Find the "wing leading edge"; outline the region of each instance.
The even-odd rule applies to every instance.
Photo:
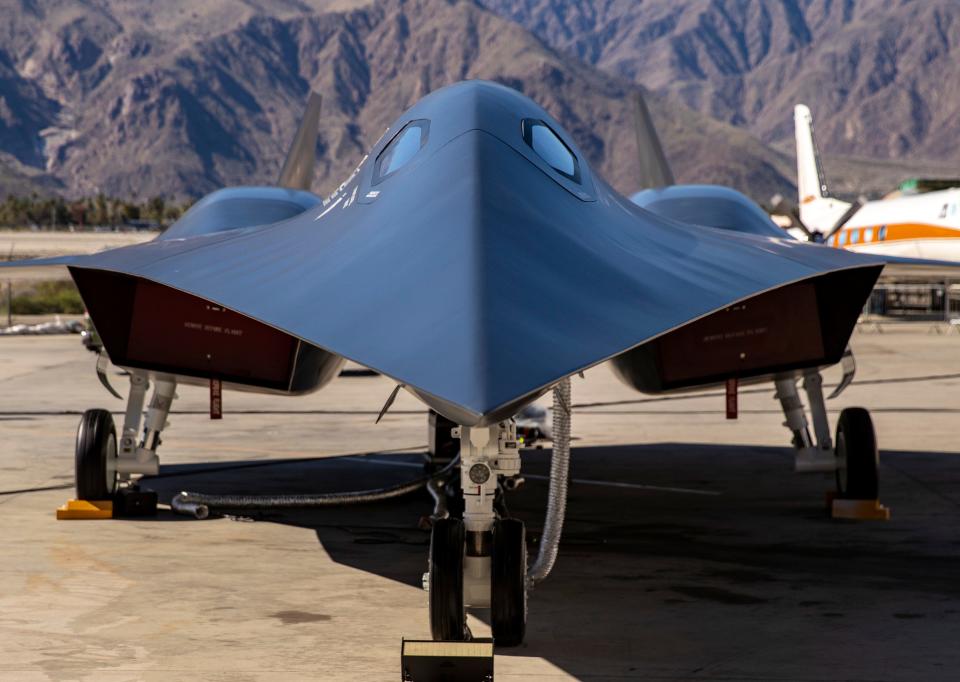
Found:
[[[276,225],[135,246],[91,256],[79,267],[110,271],[157,283],[205,299],[392,377],[450,418],[465,425],[487,424],[503,418],[565,376],[624,353],[751,297],[837,272],[847,272],[861,284],[842,296],[856,314],[880,269],[879,260],[826,248],[684,225],[654,215],[628,202],[594,174],[567,134],[543,110],[518,93],[498,85],[470,81],[430,94],[395,123],[340,192],[310,212]],[[523,119],[541,121],[578,157],[580,177],[576,182],[558,172],[523,141],[520,132]],[[403,167],[384,176],[378,160],[400,131],[412,122],[428,122],[429,134]]]
[[[577,195],[551,168],[531,157],[521,138],[506,139],[523,117],[546,121],[573,151],[577,148],[547,114],[517,93],[492,84],[469,83],[434,93],[399,120],[342,192],[323,207],[278,225],[208,236],[204,242],[188,239],[148,244],[94,256],[84,267],[109,270],[160,283],[211,301],[389,375],[462,424],[488,423],[544,390],[558,379],[631,349],[736,302],[782,286],[835,271],[852,270],[871,283],[878,270],[875,260],[824,248],[723,233],[664,220],[634,206],[593,175],[581,156],[582,186],[590,190]],[[428,142],[405,167],[384,179],[376,178],[376,159],[395,134],[411,120],[431,120]],[[459,106],[475,113],[462,118],[462,129],[444,130],[440,116]]]

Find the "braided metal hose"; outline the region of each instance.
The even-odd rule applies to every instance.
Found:
[[[215,495],[183,491],[173,497],[170,506],[173,511],[186,515],[192,515],[199,519],[206,519],[210,514],[211,507],[235,510],[248,509],[267,510],[327,507],[371,503],[403,496],[418,490],[434,480],[446,476],[459,464],[459,456],[444,467],[432,474],[411,481],[371,490],[317,494],[255,495]]]
[[[569,376],[558,383],[553,389],[553,440],[547,509],[537,557],[527,574],[528,586],[532,587],[546,578],[551,571],[557,559],[564,520],[567,500],[569,473],[571,415],[571,382]]]

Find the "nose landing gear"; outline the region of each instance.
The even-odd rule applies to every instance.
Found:
[[[519,475],[520,465],[515,423],[509,420],[487,428],[460,428],[452,431],[461,440],[461,485],[464,501],[463,520],[453,518],[437,519],[432,527],[429,568],[425,583],[428,590],[431,633],[434,639],[460,641],[470,638],[465,616],[465,607],[490,608],[494,642],[499,646],[516,646],[522,643],[525,631],[527,599],[525,530],[522,522],[515,519],[497,519],[495,504],[499,478]]]
[[[434,640],[447,641],[460,641],[467,638],[466,617],[464,607],[464,576],[463,572],[465,535],[463,522],[459,519],[446,518],[436,520],[433,524],[431,531],[428,580],[429,610],[431,633]]]
[[[524,640],[527,612],[527,553],[524,524],[520,520],[507,518],[496,521],[494,526],[491,559],[492,568],[491,589],[491,627],[496,645],[512,647],[520,645]]]
[[[489,586],[492,635],[497,646],[513,647],[523,643],[527,614],[527,553],[524,523],[517,519],[498,519],[494,525],[490,555],[484,558],[490,563]],[[439,641],[461,641],[471,639],[466,623],[464,591],[464,551],[466,536],[462,520],[448,518],[435,521],[431,533],[428,585],[430,623],[432,639]]]

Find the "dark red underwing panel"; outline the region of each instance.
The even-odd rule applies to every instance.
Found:
[[[112,361],[119,366],[132,367],[185,376],[205,378],[281,391],[289,391],[298,355],[299,340],[286,333],[187,293],[145,280],[110,271],[75,268],[71,272]],[[312,371],[308,383],[317,375]]]
[[[136,287],[126,356],[134,363],[152,363],[180,368],[188,372],[227,377],[245,377],[256,381],[281,382],[289,378],[296,341],[293,337],[261,323],[191,295],[147,281],[138,281]]]
[[[669,334],[666,341],[660,344],[662,375],[666,383],[683,382],[694,377],[714,375],[746,375],[759,368],[815,361],[823,357],[824,351],[816,291],[812,283],[803,282],[769,292],[712,314]]]
[[[720,385],[733,376],[740,382],[765,377],[772,380],[779,374],[809,367],[827,366],[839,362],[861,310],[861,304],[876,280],[878,270],[857,268],[828,273],[767,291],[696,320],[614,358],[610,365],[621,380],[640,391],[652,394],[691,387]]]

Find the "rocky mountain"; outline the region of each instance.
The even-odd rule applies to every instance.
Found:
[[[783,146],[792,144],[792,107],[799,101],[811,106],[822,147],[835,153],[894,159],[935,159],[954,162],[960,172],[960,7],[956,0],[642,0],[482,0],[487,7],[523,25],[548,44],[607,71],[665,94],[672,94],[701,113],[748,129],[763,141]]]
[[[636,159],[627,93],[633,86],[546,47],[518,25],[466,1],[395,0],[339,6],[278,1],[242,4],[238,13],[209,4],[200,16],[192,4],[166,5],[163,13],[150,1],[68,3],[21,1],[7,13],[17,18],[3,38],[0,64],[7,65],[0,145],[24,164],[40,166],[75,192],[121,194],[199,194],[232,182],[270,182],[277,174],[309,87],[324,94],[316,189],[325,191],[337,185],[392,120],[426,92],[467,77],[498,80],[527,93],[553,112],[571,132],[603,174],[627,191]],[[680,106],[657,100],[653,104],[681,178],[734,183],[763,195],[789,186],[789,164],[745,133],[710,120]]]
[[[19,163],[16,159],[8,154],[0,153],[0,199],[9,194],[14,194],[20,196],[27,196],[34,194],[41,196],[46,196],[62,194],[65,188],[57,178]]]
[[[67,194],[155,195],[196,196],[226,184],[273,182],[311,87],[324,95],[315,191],[328,192],[346,176],[391,120],[428,91],[465,78],[487,78],[515,87],[541,103],[570,131],[598,170],[620,190],[631,191],[637,159],[628,94],[642,81],[659,93],[651,98],[651,108],[680,181],[730,183],[763,200],[775,191],[791,193],[794,172],[790,154],[765,145],[736,123],[751,123],[702,104],[706,94],[695,97],[663,80],[642,80],[626,65],[632,31],[671,34],[685,25],[648,14],[630,15],[633,5],[649,11],[704,5],[698,2],[554,2],[485,0],[487,9],[474,0],[263,0],[154,3],[149,0],[0,0],[0,14],[11,19],[0,27],[0,149],[43,180],[62,183]],[[882,175],[873,163],[847,163],[857,187]],[[653,70],[656,63],[633,60],[639,70]],[[711,84],[714,67],[701,67]],[[761,11],[745,0],[746,13]],[[662,56],[666,69],[674,58]]]

